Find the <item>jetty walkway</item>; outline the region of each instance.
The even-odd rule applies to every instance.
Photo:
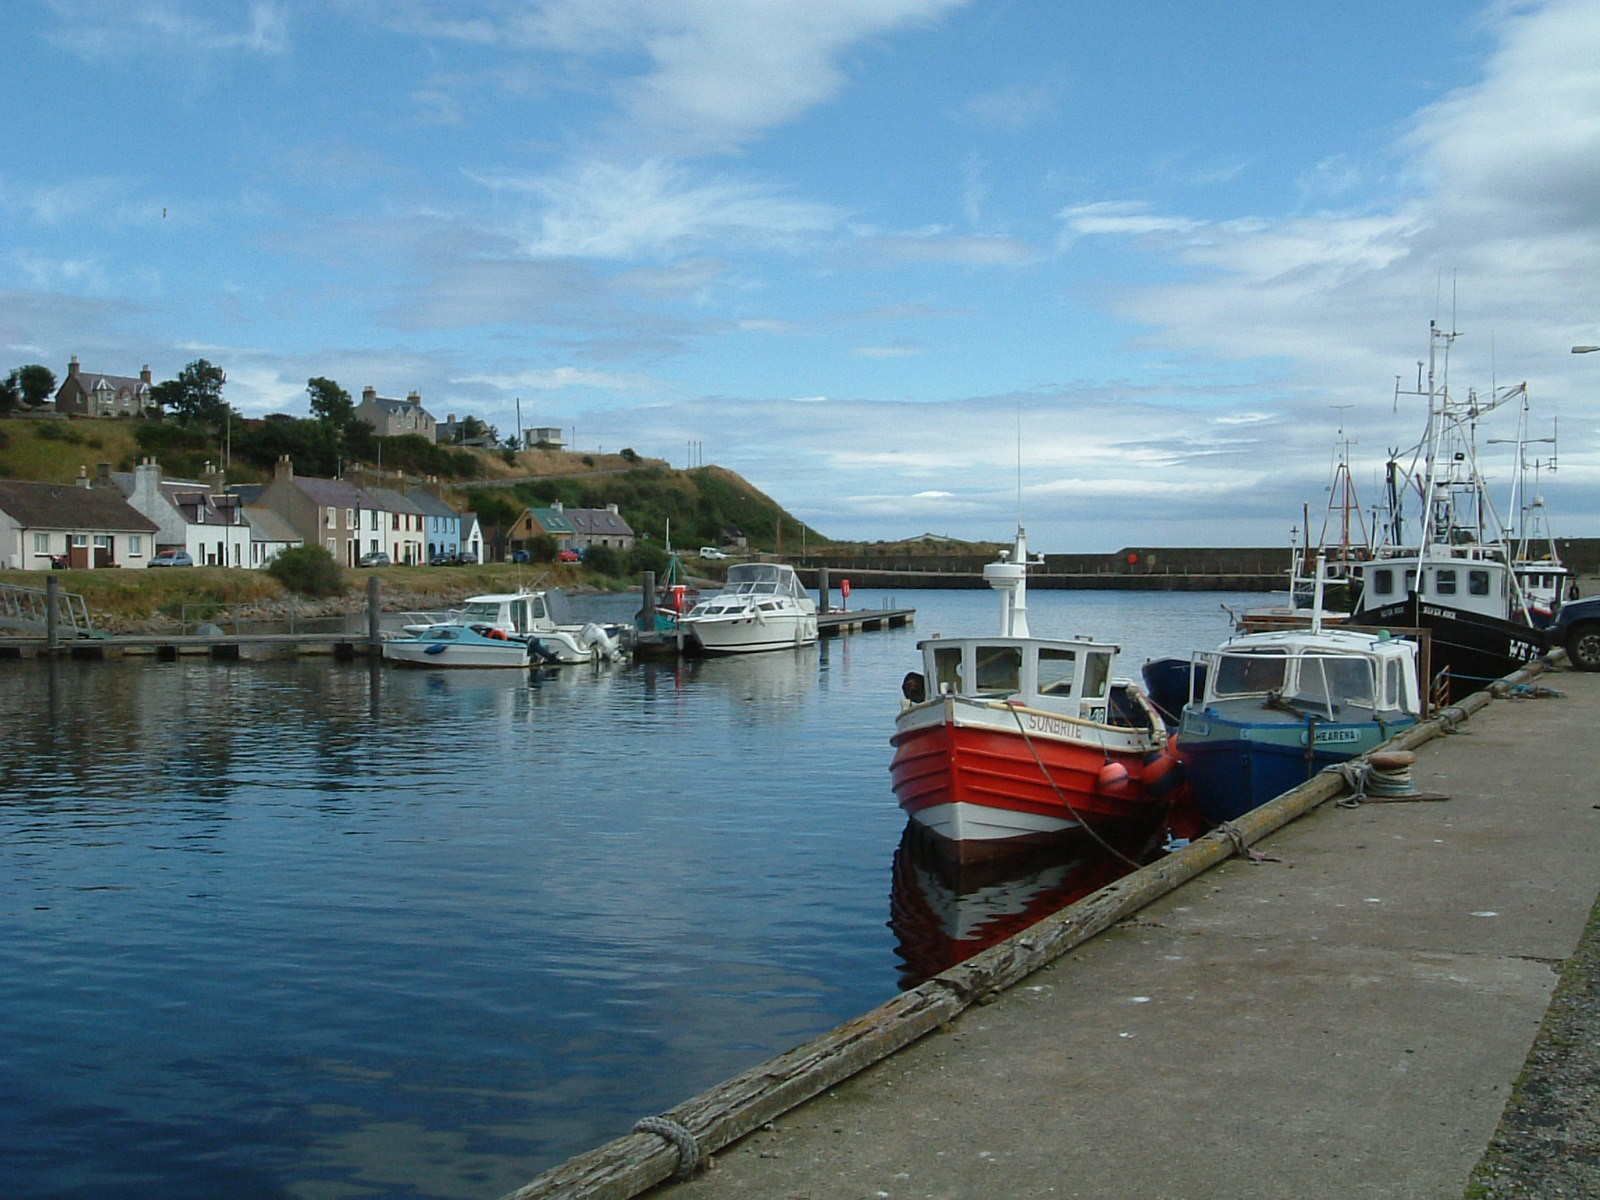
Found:
[[[1415,742],[1417,796],[1342,807],[1334,780],[1301,816],[1271,812],[1296,793],[1244,818],[1234,849],[1205,850],[1215,833],[1181,853],[1212,853],[1212,864],[1129,911],[1109,909],[1098,937],[1070,939],[1071,908],[879,1009],[933,1013],[898,1052],[884,1055],[887,1025],[872,1014],[742,1077],[751,1088],[783,1091],[797,1072],[851,1041],[873,1066],[847,1069],[806,1103],[779,1109],[715,1155],[713,1168],[649,1191],[652,1200],[1047,1197],[1093,1200],[1329,1200],[1600,1195],[1600,929],[1589,926],[1600,884],[1600,675],[1553,669],[1521,686],[1469,698]],[[599,1166],[605,1147],[538,1178],[514,1195],[619,1197],[643,1190]],[[670,1129],[634,1133],[609,1145],[632,1174],[665,1151],[676,1164]],[[727,1118],[692,1100],[665,1116],[707,1139]],[[1049,959],[1040,969],[1012,970],[1029,953]],[[1105,908],[1116,883],[1082,904]]]

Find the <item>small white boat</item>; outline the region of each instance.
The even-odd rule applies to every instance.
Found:
[[[387,640],[382,644],[382,658],[398,665],[433,668],[526,668],[534,661],[528,640],[512,637],[499,630],[450,623],[431,626],[406,637]]]
[[[716,654],[756,652],[814,644],[818,637],[816,605],[790,565],[772,563],[743,563],[730,567],[723,590],[696,604],[679,622],[680,628],[692,634],[704,652]]]
[[[461,608],[449,614],[451,624],[497,630],[511,637],[523,639],[533,646],[536,661],[567,665],[604,661],[620,661],[625,655],[622,627],[609,627],[596,623],[558,623],[555,610],[562,593],[541,591],[485,594],[469,597]],[[422,628],[407,625],[407,633],[417,633]]]

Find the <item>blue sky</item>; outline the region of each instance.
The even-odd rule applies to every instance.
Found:
[[[1060,553],[1138,545],[1283,544],[1308,503],[1318,525],[1342,423],[1362,501],[1372,504],[1385,451],[1416,441],[1424,415],[1393,388],[1426,353],[1430,318],[1458,328],[1450,381],[1457,391],[1528,381],[1535,437],[1559,425],[1557,471],[1540,479],[1558,534],[1600,534],[1600,354],[1571,355],[1572,344],[1600,344],[1600,0],[1549,3],[948,0],[14,0],[0,7],[8,65],[0,81],[0,367],[30,363],[169,378],[198,356],[225,367],[229,402],[246,414],[306,413],[309,376],[398,397],[416,389],[435,416],[475,414],[500,427],[560,425],[577,446],[730,466],[830,537],[1008,537],[1020,509],[1035,548]],[[1513,456],[1503,450],[1486,464],[1509,499]],[[1485,436],[1514,436],[1509,408]]]

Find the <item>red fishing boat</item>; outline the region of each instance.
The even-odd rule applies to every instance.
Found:
[[[1134,681],[1112,677],[1119,646],[1086,638],[1033,638],[1026,622],[1026,533],[1019,528],[1014,549],[984,568],[984,580],[1001,594],[1001,620],[998,636],[934,638],[919,643],[924,671],[908,675],[902,686],[906,698],[896,722],[890,771],[898,803],[913,821],[949,843],[962,862],[1057,838],[1074,831],[1160,820],[1182,789],[1182,774],[1160,714]]]

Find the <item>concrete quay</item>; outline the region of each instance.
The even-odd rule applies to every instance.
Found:
[[[1045,1197],[1121,1200],[1439,1198],[1600,1195],[1600,1131],[1594,1100],[1600,1065],[1594,1006],[1600,995],[1600,931],[1584,937],[1600,883],[1600,677],[1555,669],[1536,680],[1560,696],[1496,699],[1449,734],[1420,746],[1414,775],[1420,792],[1448,798],[1321,806],[1254,844],[1260,857],[1226,859],[999,995],[720,1151],[711,1170],[648,1193],[657,1200],[776,1200]],[[1493,1142],[1484,1175],[1472,1177]]]

